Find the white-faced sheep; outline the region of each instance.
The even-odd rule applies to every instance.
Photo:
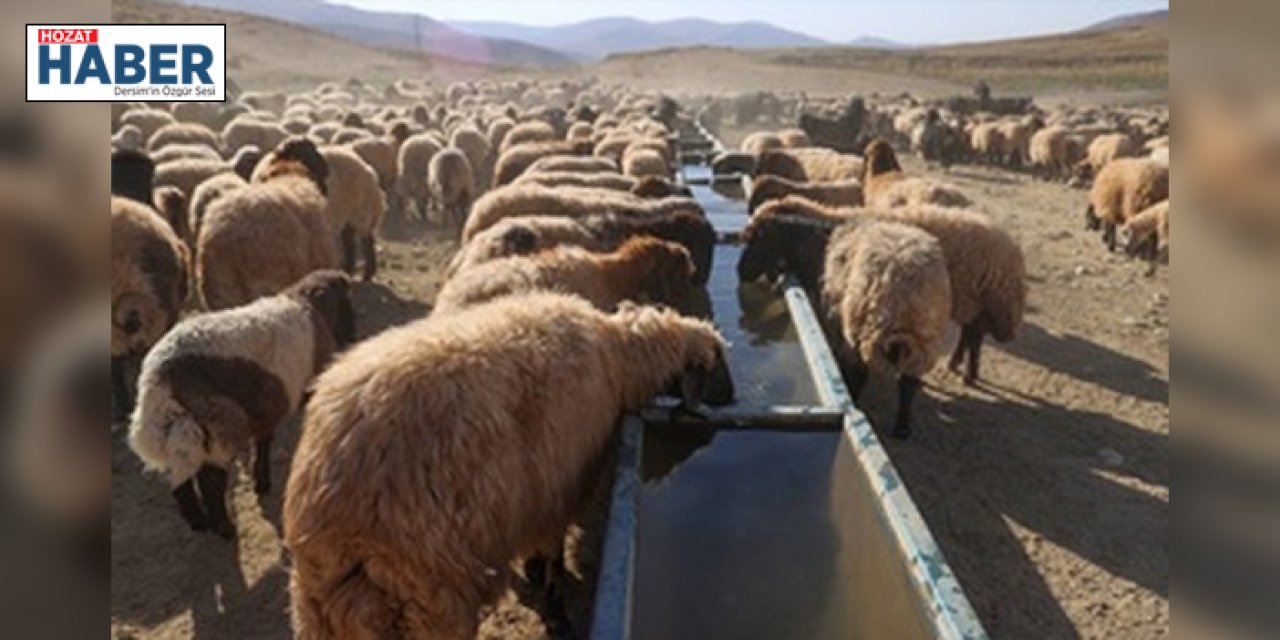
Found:
[[[430,188],[433,199],[443,214],[446,226],[460,231],[466,221],[468,209],[475,196],[474,172],[466,156],[461,150],[449,147],[434,156],[430,164],[429,175]]]
[[[651,307],[626,306],[610,315],[573,296],[537,294],[506,298],[453,315],[434,317],[383,333],[355,347],[317,380],[287,486],[284,510],[284,539],[293,557],[290,588],[293,629],[298,638],[471,638],[477,630],[479,607],[494,601],[505,587],[509,562],[557,545],[598,479],[600,464],[620,415],[641,408],[682,373],[686,395],[695,395],[710,374],[706,400],[728,401],[733,393],[723,363],[723,342],[710,324]],[[545,393],[557,387],[573,393]]]
[[[214,201],[208,209],[197,240],[196,288],[205,309],[216,310],[243,305],[259,297],[277,294],[312,271],[339,268],[340,262],[334,234],[327,223],[325,194],[328,168],[322,155],[307,139],[295,139],[278,149],[271,167],[264,175],[264,182],[233,191]]]
[[[749,204],[749,212],[753,213],[764,203],[791,195],[798,195],[825,204],[835,206],[859,206],[863,204],[863,189],[861,184],[856,178],[835,182],[798,182],[771,175],[761,175],[754,180],[750,191]]]
[[[137,406],[130,422],[128,444],[150,470],[165,473],[183,518],[196,532],[209,529],[230,540],[236,531],[227,512],[226,495],[232,463],[252,444],[254,489],[260,496],[270,489],[270,448],[275,431],[300,407],[307,386],[339,349],[354,341],[354,321],[345,274],[321,271],[312,273],[279,295],[261,298],[245,306],[194,316],[181,322],[156,345],[143,362]]]
[[[537,291],[554,291],[581,296],[600,309],[611,310],[624,300],[639,302],[668,304],[678,308],[689,301],[693,286],[694,266],[686,249],[680,245],[650,237],[638,236],[627,240],[610,253],[597,253],[575,246],[562,246],[528,255],[518,255],[494,260],[469,268],[447,281],[436,298],[434,313],[450,313],[504,296]]]
[[[1155,161],[1143,158],[1120,158],[1107,163],[1097,175],[1089,195],[1089,205],[1086,211],[1086,225],[1089,230],[1103,229],[1103,239],[1109,250],[1115,251],[1117,243],[1116,233],[1118,228],[1143,210],[1167,199],[1169,195],[1169,168]]]
[[[886,365],[898,376],[898,404],[893,436],[905,439],[911,433],[911,403],[921,384],[920,377],[931,369],[941,353],[952,307],[950,282],[943,252],[937,240],[925,231],[902,224],[877,221],[855,221],[836,228],[828,243],[822,281],[822,303],[830,331],[842,339],[836,342],[853,394],[858,394],[866,381],[868,369],[878,369]]]

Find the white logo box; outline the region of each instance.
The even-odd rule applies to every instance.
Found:
[[[226,100],[226,24],[97,24],[26,24],[26,101],[89,102],[162,101],[186,101],[217,102]],[[57,30],[61,33],[88,30],[96,30],[96,44],[75,44],[82,39],[72,38],[69,44],[48,44],[50,59],[62,59],[65,46],[70,54],[69,71],[65,73],[51,67],[47,84],[40,84],[41,56],[41,30]],[[141,47],[143,54],[141,61],[146,76],[141,82],[130,84],[117,77],[117,55],[127,60],[132,52],[120,50],[127,45]],[[88,75],[82,84],[74,84],[92,45],[97,47],[110,81],[104,84],[97,76]],[[193,62],[200,62],[204,52],[197,50],[197,46],[207,47],[212,59],[206,70],[211,82],[205,83],[199,75],[189,73],[189,82],[184,83],[184,56]],[[176,75],[176,84],[161,84],[156,76]],[[153,69],[153,58],[170,64],[162,69]]]

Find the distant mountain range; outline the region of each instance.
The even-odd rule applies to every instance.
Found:
[[[487,37],[514,39],[549,48],[553,48],[588,59],[600,59],[612,54],[678,47],[711,46],[755,48],[820,46],[830,44],[821,39],[758,21],[727,23],[692,18],[657,22],[644,21],[632,18],[616,17],[550,27],[534,27],[501,22],[448,22],[451,26],[461,31]]]
[[[457,30],[442,22],[417,14],[367,11],[317,0],[180,0],[178,3],[263,16],[308,27],[372,46],[416,51],[468,61],[523,66],[554,66],[574,63],[576,59],[558,51],[504,38],[477,37]]]
[[[1083,31],[1102,31],[1121,28],[1140,26],[1169,20],[1169,10],[1158,10],[1148,12],[1126,15],[1113,18],[1086,27]]]
[[[447,56],[465,61],[520,66],[556,66],[602,59],[614,54],[683,47],[716,46],[748,49],[822,47],[838,44],[759,21],[727,23],[694,18],[655,22],[623,17],[604,18],[557,26],[532,26],[503,22],[460,21],[444,22],[417,14],[370,11],[319,0],[176,0],[181,3],[263,16],[306,26],[368,45]],[[1116,17],[1085,28],[1085,32],[1137,26],[1168,20],[1168,10]],[[895,50],[923,48],[865,34],[839,46]]]

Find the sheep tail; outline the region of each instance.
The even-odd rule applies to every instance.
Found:
[[[299,640],[330,640],[334,639],[375,640],[393,636],[397,623],[398,613],[390,604],[387,594],[372,581],[361,563],[352,568],[333,585],[326,587],[305,576],[304,566],[295,567],[290,585],[292,608],[291,615],[295,636]]]

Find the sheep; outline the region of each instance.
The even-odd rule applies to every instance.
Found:
[[[814,146],[808,134],[803,129],[796,129],[785,129],[780,131],[776,134],[783,144],[783,148],[792,149]]]
[[[506,137],[509,133],[516,125],[513,119],[502,117],[490,122],[486,134],[489,140],[491,149],[500,150]]]
[[[950,282],[944,254],[938,240],[925,231],[899,223],[868,220],[842,225],[833,232],[827,245],[822,280],[822,305],[830,332],[841,337],[836,347],[845,365],[853,395],[858,395],[865,383],[868,369],[888,365],[898,377],[898,405],[892,435],[905,439],[911,434],[911,403],[921,384],[920,377],[931,369],[941,353],[952,305]]]
[[[543,121],[530,121],[517,124],[506,133],[499,148],[500,154],[504,154],[511,149],[522,144],[556,141],[559,137],[551,124]]]
[[[525,169],[524,175],[542,172],[571,172],[581,174],[619,174],[619,167],[617,162],[610,158],[591,156],[569,155],[552,155],[539,158]]]
[[[472,185],[477,186],[490,184],[493,161],[493,152],[486,136],[470,125],[459,127],[452,132],[449,139],[449,146],[459,150],[464,154],[473,172]]]
[[[192,202],[195,189],[206,180],[221,174],[234,173],[246,180],[250,178],[255,167],[259,164],[262,154],[257,147],[249,145],[239,149],[231,160],[225,162],[196,159],[180,159],[161,164],[156,167],[154,181],[155,187],[174,186],[180,189],[187,200]]]
[[[766,151],[758,156],[755,175],[772,175],[795,181],[834,182],[858,177],[864,170],[864,160],[856,155],[837,153],[828,149],[818,148]]]
[[[113,387],[117,397],[126,408],[130,402],[129,383],[146,353],[177,320],[188,294],[189,255],[186,247],[166,221],[150,205],[114,195],[111,199],[111,250],[110,273],[112,316],[111,350]]]
[[[354,341],[354,318],[345,274],[317,270],[278,295],[261,298],[249,304],[185,319],[161,340],[143,361],[137,405],[129,423],[128,444],[149,470],[165,473],[183,518],[194,531],[211,530],[229,540],[236,532],[227,512],[226,493],[232,462],[252,444],[254,491],[262,496],[270,491],[270,449],[275,432],[300,406],[308,384],[338,351]]]
[[[1090,191],[1088,206],[1085,213],[1087,230],[1103,229],[1103,240],[1109,251],[1116,251],[1116,230],[1139,212],[1168,198],[1169,192],[1169,168],[1155,161],[1143,158],[1121,158],[1108,162],[1098,174]]]
[[[429,179],[432,197],[443,213],[447,226],[461,230],[466,220],[467,213],[475,194],[475,175],[466,155],[461,150],[449,147],[434,156],[430,164]]]
[[[839,206],[859,206],[863,204],[863,188],[858,180],[852,179],[835,182],[797,182],[771,175],[761,175],[754,180],[750,191],[749,212],[753,213],[766,202],[792,195],[798,195],[825,204]]]
[[[836,118],[826,118],[806,113],[799,116],[798,125],[816,145],[829,148],[844,153],[852,153],[863,147],[866,143],[862,134],[867,114],[863,99],[854,96]]]
[[[214,149],[218,149],[220,142],[218,135],[203,124],[193,123],[171,123],[160,128],[148,139],[147,150],[154,152],[170,145],[199,145]]]
[[[396,190],[401,198],[416,205],[421,216],[425,217],[430,203],[429,169],[432,158],[444,148],[435,137],[426,133],[412,135],[400,146],[396,166]]]
[[[747,153],[731,152],[718,154],[711,163],[713,174],[717,176],[728,175],[753,175],[756,171],[756,156]]]
[[[216,149],[200,144],[192,145],[177,144],[167,146],[150,154],[156,165],[183,159],[196,159],[214,162],[222,162],[222,156]]]
[[[669,198],[658,200],[649,200],[626,194],[607,190],[569,187],[550,188],[533,185],[524,185],[517,187],[511,186],[491,191],[476,201],[464,229],[463,240],[470,240],[474,235],[503,218],[527,215],[566,215],[577,216],[598,213],[614,213],[628,215],[689,211],[701,214],[702,210],[696,201],[686,198]]]
[[[776,134],[769,132],[757,132],[747,136],[743,141],[740,147],[743,152],[757,157],[766,152],[785,149],[787,146],[781,138]]]
[[[865,201],[870,206],[884,208],[930,204],[955,207],[968,207],[972,202],[954,185],[929,179],[905,175],[898,163],[895,152],[887,142],[877,139],[868,146],[861,178]]]
[[[361,139],[350,144],[350,148],[373,169],[378,177],[379,184],[389,200],[394,200],[397,169],[398,146],[394,139],[387,137]],[[388,202],[389,208],[395,208],[393,202]]]
[[[638,235],[628,240],[609,253],[596,253],[574,246],[561,246],[531,255],[506,257],[475,266],[448,280],[437,296],[433,313],[450,313],[504,296],[541,290],[569,293],[581,296],[602,310],[611,310],[624,300],[672,305],[677,307],[689,301],[693,286],[694,267],[688,251],[678,244]]]
[[[529,170],[510,184],[514,186],[529,184],[534,184],[549,187],[565,186],[584,187],[622,191],[631,191],[637,184],[637,180],[631,177],[615,173],[602,172],[598,173],[584,173],[569,171],[535,171]]]
[[[593,137],[595,130],[592,124],[588,122],[578,121],[570,125],[565,135],[565,140],[587,140]]]
[[[1079,162],[1082,151],[1079,140],[1073,137],[1069,129],[1062,126],[1050,126],[1034,133],[1029,141],[1028,154],[1031,163],[1042,177],[1062,179],[1068,179],[1073,167]]]
[[[119,123],[120,127],[132,125],[140,131],[142,140],[147,141],[161,128],[167,125],[176,123],[174,117],[168,112],[156,109],[145,108],[129,110],[120,117]]]
[[[192,240],[187,213],[187,202],[180,190],[175,187],[161,187],[153,191],[153,200],[152,205],[155,211],[159,213],[178,238],[189,246]]]
[[[1153,262],[1168,262],[1169,256],[1169,201],[1165,200],[1138,213],[1125,223],[1124,229],[1128,237],[1126,252],[1132,256],[1141,256]]]
[[[947,366],[955,372],[968,362],[964,377],[965,384],[974,385],[979,378],[980,350],[987,334],[1004,343],[1015,339],[1023,317],[1026,299],[1026,276],[1025,259],[1020,247],[1009,235],[981,214],[965,210],[925,205],[894,209],[827,207],[800,197],[793,196],[766,204],[754,217],[750,229],[760,217],[762,225],[772,218],[803,218],[828,227],[849,219],[870,217],[917,226],[937,238],[942,248],[951,280],[952,300],[951,319],[961,327],[961,337]],[[773,235],[752,260],[746,281],[762,273],[776,274],[769,263],[785,259],[773,257],[779,255],[807,266],[811,277],[813,266],[802,261],[809,257],[814,240],[797,241],[788,236]]]
[[[1036,116],[1029,116],[1021,120],[1001,122],[997,124],[1002,144],[1001,151],[1004,163],[1013,168],[1020,168],[1027,160],[1028,148],[1030,139],[1033,134],[1044,127],[1044,123]]]
[[[634,151],[628,151],[623,158],[623,173],[631,177],[640,178],[651,176],[656,177],[667,177],[670,173],[669,163],[660,153],[651,149],[641,149]]]
[[[751,283],[763,277],[773,282],[785,273],[793,274],[814,299],[819,299],[826,247],[835,228],[848,221],[840,217],[825,218],[821,216],[793,215],[787,209],[795,202],[810,204],[819,211],[824,211],[818,204],[798,198],[790,197],[764,205],[753,218],[741,234],[743,249],[736,267],[741,283]]]
[[[640,408],[683,371],[683,389],[691,402],[711,371],[706,401],[727,401],[733,396],[723,358],[724,342],[709,323],[680,316],[673,311],[627,305],[608,315],[576,297],[544,293],[510,297],[455,314],[430,318],[383,333],[351,350],[317,379],[286,489],[283,524],[285,542],[292,555],[290,587],[292,626],[298,638],[392,637],[471,638],[476,633],[478,608],[494,601],[504,588],[510,561],[557,544],[593,486],[620,415]],[[474,402],[476,389],[485,389],[483,402]],[[558,387],[573,393],[545,393]]]
[[[986,122],[975,125],[970,135],[970,145],[979,160],[985,164],[994,166],[1000,164],[1000,157],[1005,145],[1004,135],[998,124],[993,122]]]
[[[137,125],[129,124],[121,127],[112,137],[112,148],[118,150],[140,150],[145,142],[142,131]]]
[[[249,185],[247,181],[235,173],[221,173],[210,178],[201,183],[194,191],[190,202],[186,227],[189,233],[188,240],[190,246],[194,247],[196,239],[198,238],[209,207],[217,200],[226,194]]]
[[[149,205],[152,201],[156,170],[155,164],[146,153],[134,150],[117,150],[111,154],[111,194],[137,201]]]
[[[209,206],[197,240],[196,288],[203,307],[211,311],[243,305],[259,297],[276,294],[312,271],[339,268],[340,261],[334,238],[326,219],[326,200],[323,186],[327,177],[327,165],[317,149],[306,140],[297,151],[283,146],[277,150],[272,167],[262,175],[265,181],[226,193]],[[305,161],[293,160],[299,153],[308,157]]]
[[[516,145],[503,152],[499,157],[495,166],[492,187],[508,185],[522,174],[532,165],[540,159],[550,156],[569,155],[587,156],[591,154],[592,148],[590,141],[551,141]]]
[[[343,268],[349,273],[355,273],[357,248],[364,263],[362,275],[367,282],[376,275],[377,263],[375,236],[387,211],[386,199],[374,170],[351,149],[342,147],[325,147],[319,151],[330,171],[326,183],[326,220],[331,231],[335,232],[343,253]]]
[[[1113,133],[1098,136],[1088,145],[1085,158],[1078,163],[1079,170],[1086,177],[1092,176],[1097,177],[1108,164],[1117,159],[1135,157],[1141,149],[1128,134],[1120,133]]]
[[[664,177],[649,176],[639,180],[635,184],[630,190],[630,194],[647,199],[659,199],[671,197],[693,198],[693,192],[689,186],[676,183]]]
[[[229,154],[246,145],[253,145],[259,149],[266,150],[272,149],[289,137],[289,133],[281,126],[273,122],[264,122],[244,116],[239,116],[231,121],[223,128],[221,135],[224,151]]]

